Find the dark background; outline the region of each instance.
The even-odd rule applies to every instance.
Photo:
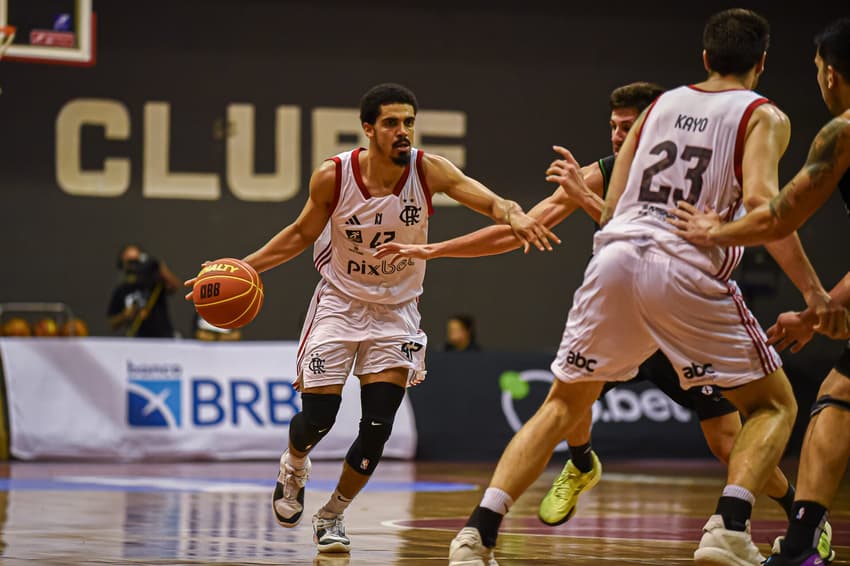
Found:
[[[613,87],[636,80],[651,80],[670,87],[703,79],[700,33],[708,15],[735,4],[724,2],[522,2],[499,8],[484,2],[293,2],[253,0],[153,0],[140,4],[95,1],[98,20],[97,65],[87,68],[0,61],[0,258],[0,301],[64,301],[89,324],[93,334],[107,334],[106,306],[117,277],[114,262],[120,244],[138,240],[184,279],[194,275],[203,259],[247,255],[297,216],[304,201],[312,161],[311,110],[317,107],[356,107],[361,93],[377,82],[394,81],[409,85],[418,95],[421,109],[461,111],[467,114],[465,145],[467,173],[528,208],[554,190],[543,178],[555,142],[569,147],[585,163],[610,153],[607,96]],[[435,349],[443,347],[445,318],[458,310],[478,317],[480,343],[489,350],[555,353],[571,301],[590,253],[592,223],[579,213],[556,230],[564,243],[553,253],[430,262],[421,306],[424,327]],[[813,2],[742,2],[767,16],[773,28],[767,70],[758,89],[790,115],[794,129],[780,177],[785,181],[803,164],[810,140],[828,117],[815,81],[813,35],[833,18],[847,14],[847,2]],[[273,172],[274,108],[283,104],[301,107],[302,192],[283,203],[244,202],[232,196],[225,177],[225,143],[213,134],[229,103],[254,104],[258,172]],[[83,166],[97,170],[107,156],[131,159],[131,188],[119,198],[72,197],[56,183],[54,130],[57,112],[74,97],[120,100],[131,113],[131,139],[107,142],[97,127],[84,130]],[[155,100],[171,104],[171,170],[218,173],[223,195],[216,202],[143,198],[141,174],[144,104]],[[259,318],[244,331],[248,339],[295,339],[316,279],[309,252],[264,275],[267,299]],[[800,232],[809,254],[827,286],[833,285],[846,271],[848,223],[839,199],[833,198]],[[487,224],[488,220],[466,209],[440,207],[432,218],[430,240],[441,240]],[[750,305],[763,324],[770,325],[779,311],[802,306],[797,292],[781,277],[775,295],[756,296]],[[842,346],[819,338],[795,358],[804,369],[835,356]],[[176,294],[169,299],[176,328],[187,334],[193,308]],[[757,268],[742,279],[770,280],[770,262],[753,261]]]

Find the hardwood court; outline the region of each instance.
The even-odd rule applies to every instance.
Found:
[[[311,539],[310,517],[333,489],[339,470],[339,462],[315,462],[308,487],[304,522],[293,530],[278,527],[269,509],[277,462],[150,464],[10,463],[0,466],[0,544],[3,565],[160,564],[257,564],[386,565],[445,564],[449,542],[481,496],[480,487],[488,482],[493,464],[450,464],[383,462],[370,485],[345,515],[353,550],[350,556],[318,555]],[[582,497],[577,515],[566,524],[551,529],[536,520],[536,506],[557,471],[553,467],[519,500],[506,521],[495,555],[500,565],[589,564],[633,565],[689,564],[703,523],[712,511],[723,482],[723,468],[711,461],[603,462],[604,472],[600,485]],[[838,558],[835,564],[850,565],[850,481],[845,478],[831,519]],[[775,536],[785,532],[784,514],[772,500],[760,497],[754,513],[753,535],[764,553]],[[793,474],[797,463],[782,466]]]

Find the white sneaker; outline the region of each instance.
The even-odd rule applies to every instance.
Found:
[[[279,472],[273,496],[273,511],[277,521],[281,526],[289,528],[294,527],[300,522],[303,510],[305,487],[311,468],[311,461],[307,458],[305,467],[301,469],[296,469],[287,462],[288,450],[281,456]]]
[[[484,546],[478,529],[471,527],[464,527],[456,536],[452,541],[450,547],[449,562],[449,566],[499,566],[493,557],[493,550]]]
[[[350,551],[350,539],[346,536],[342,513],[332,518],[326,518],[320,517],[317,512],[312,518],[313,532],[313,540],[317,545],[319,552],[326,553],[346,553]]]
[[[722,516],[718,515],[712,515],[703,528],[704,532],[698,548],[694,554],[694,561],[697,566],[760,566],[765,559],[753,542],[750,533],[750,521],[746,522],[746,528],[744,532],[726,529]]]

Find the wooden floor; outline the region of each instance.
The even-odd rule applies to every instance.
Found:
[[[369,486],[346,513],[346,522],[353,548],[350,556],[318,555],[313,544],[309,518],[331,493],[340,469],[340,462],[315,462],[307,491],[305,521],[293,530],[279,527],[271,515],[270,500],[277,462],[152,464],[9,463],[0,465],[0,544],[3,565],[160,564],[257,564],[386,565],[445,564],[449,542],[478,501],[492,470],[492,464],[450,464],[382,462]],[[723,471],[714,461],[647,462],[603,462],[605,470],[600,484],[582,497],[577,515],[561,527],[549,528],[536,520],[536,506],[558,469],[551,468],[514,507],[505,522],[495,554],[501,566],[533,564],[609,565],[689,564],[702,526],[713,509],[723,483]],[[784,514],[770,498],[759,498],[754,512],[753,537],[764,553],[785,527]],[[845,478],[831,519],[838,558],[835,564],[850,565],[850,482]],[[795,463],[782,466],[793,475]]]

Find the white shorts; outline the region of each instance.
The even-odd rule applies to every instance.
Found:
[[[651,242],[613,241],[600,248],[589,263],[582,286],[575,294],[558,354],[551,367],[553,374],[562,381],[625,381],[636,375],[639,365],[659,349],[669,358],[684,389],[710,384],[725,388],[736,387],[763,377],[781,367],[782,361],[772,346],[767,346],[765,334],[745,304],[737,285],[732,281],[721,281],[658,249]]]
[[[424,372],[424,365],[427,337],[419,328],[420,316],[417,299],[396,305],[387,305],[360,301],[347,296],[322,279],[316,288],[302,330],[297,359],[297,373],[304,389],[326,385],[343,384],[352,372],[358,376],[398,367],[407,368],[413,373]]]

